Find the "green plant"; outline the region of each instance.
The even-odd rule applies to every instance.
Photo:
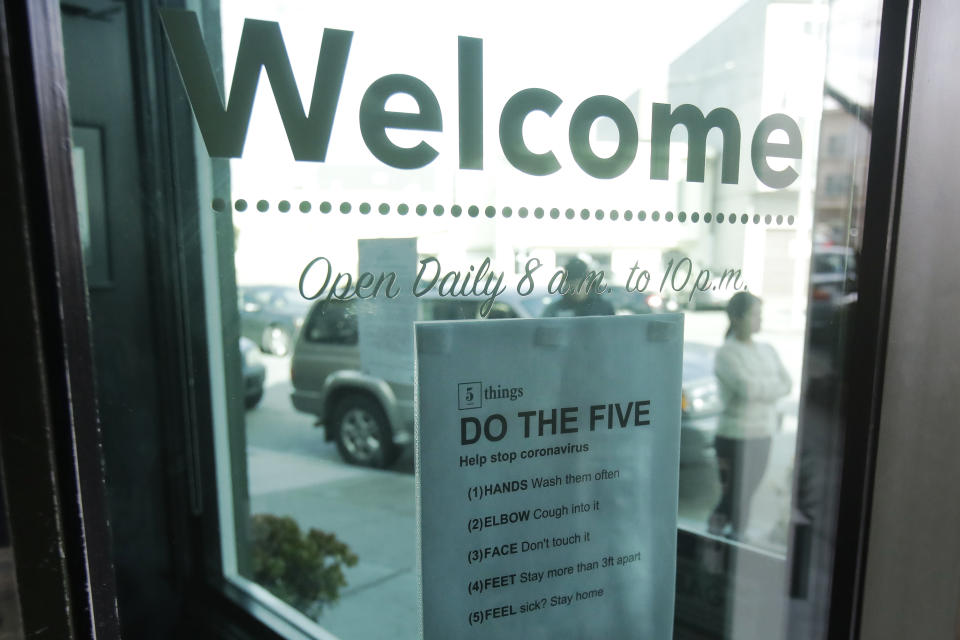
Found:
[[[356,565],[358,559],[345,543],[338,540],[334,534],[311,528],[304,536],[297,524],[292,518],[260,513],[251,517],[251,535],[253,579],[276,596],[310,616],[317,616],[325,605],[335,602],[339,597],[339,590],[347,584],[343,571],[344,566],[350,567]]]

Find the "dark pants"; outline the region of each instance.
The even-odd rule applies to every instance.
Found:
[[[771,443],[770,437],[740,439],[717,436],[715,440],[715,447],[722,490],[721,499],[715,508],[711,519],[730,524],[734,535],[740,535],[746,530],[752,498],[761,481],[767,466]]]

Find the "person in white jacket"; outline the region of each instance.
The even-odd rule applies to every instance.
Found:
[[[725,342],[716,354],[715,370],[723,403],[715,443],[722,493],[720,500],[709,518],[708,528],[711,533],[736,539],[742,537],[748,523],[750,504],[767,466],[772,437],[777,427],[777,401],[789,393],[791,386],[790,377],[772,346],[752,340],[761,327],[762,302],[759,298],[744,290],[733,296],[726,307],[730,323]]]

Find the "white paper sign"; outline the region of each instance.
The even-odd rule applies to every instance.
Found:
[[[400,293],[391,299],[386,288],[377,296],[355,302],[358,315],[359,344],[362,368],[364,372],[387,381],[405,384],[413,384],[413,337],[411,327],[417,318],[417,299],[409,294],[408,290],[415,274],[417,263],[417,238],[393,238],[389,239],[362,239],[358,241],[359,273],[382,274],[396,274],[395,291]]]
[[[417,455],[423,636],[427,640],[473,639],[621,639],[668,640],[672,637],[675,573],[683,321],[680,314],[553,319],[418,323],[416,327],[418,412],[417,421]]]

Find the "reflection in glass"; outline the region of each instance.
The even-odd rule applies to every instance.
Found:
[[[239,570],[338,636],[380,639],[386,619],[397,638],[417,635],[416,517],[414,508],[412,351],[395,347],[414,321],[681,312],[686,313],[681,430],[677,634],[774,639],[823,625],[829,581],[829,542],[839,440],[822,425],[835,424],[838,404],[817,401],[841,375],[842,325],[856,299],[856,258],[869,134],[864,116],[875,73],[873,5],[759,0],[639,6],[659,20],[618,20],[624,6],[613,3],[573,22],[541,27],[546,5],[512,7],[509,21],[493,9],[466,22],[428,1],[420,12],[390,6],[319,8],[303,2],[263,4],[234,0],[219,3],[220,22],[203,28],[222,31],[223,76],[230,85],[246,17],[278,22],[300,97],[306,101],[317,72],[321,27],[354,31],[325,162],[295,162],[286,124],[265,81],[257,91],[242,157],[230,160],[229,190],[214,193],[216,216],[230,216],[235,229],[235,275],[219,282],[226,299],[235,291],[240,332],[263,353],[242,358],[247,369],[263,368],[260,396],[227,437],[245,444],[249,505],[235,504],[250,521],[251,546],[236,545]],[[284,590],[263,569],[264,524],[284,530],[294,548],[320,536],[343,553],[311,549],[314,560],[329,552],[341,575],[336,592]],[[431,126],[383,131],[374,144],[362,129],[365,90],[393,72],[416,75],[435,101],[422,88],[384,98],[386,109],[410,112],[428,103]],[[748,309],[762,353],[731,363],[726,314],[746,290],[764,301]],[[400,297],[358,295],[369,264],[364,245],[395,240],[397,265],[371,272],[400,274]],[[477,92],[461,91],[456,34],[482,38],[482,115],[457,103]],[[544,87],[557,99],[516,125],[507,106],[526,87]],[[578,276],[580,260],[611,291],[582,299],[561,292],[565,276]],[[744,395],[730,381],[739,366],[774,386],[759,405],[737,402]],[[392,162],[420,144],[429,144],[436,158],[419,169],[401,170]],[[505,291],[491,300],[487,289],[464,281],[485,269],[502,278]],[[323,256],[330,280],[310,278],[304,268]],[[609,103],[616,107],[584,127],[583,112]],[[551,172],[522,171],[549,150]],[[435,285],[412,295],[428,268],[437,268]],[[745,443],[748,422],[760,425],[762,442]],[[484,127],[458,138],[458,117]],[[858,30],[856,47],[836,34],[853,26]],[[404,26],[403,46],[392,46],[397,26]],[[502,131],[524,140],[525,148],[503,139]],[[575,30],[582,43],[570,48],[566,35]],[[769,145],[783,155],[755,156]],[[793,123],[768,133],[770,122]],[[456,285],[470,294],[449,295]]]
[[[724,344],[717,352],[715,367],[722,399],[723,408],[715,440],[715,445],[722,495],[709,520],[709,532],[739,540],[746,537],[752,500],[767,467],[772,439],[779,425],[777,401],[789,393],[792,385],[790,377],[775,350],[768,345],[756,341],[752,338],[761,328],[762,308],[760,299],[745,291],[734,294],[726,308],[730,324]]]

